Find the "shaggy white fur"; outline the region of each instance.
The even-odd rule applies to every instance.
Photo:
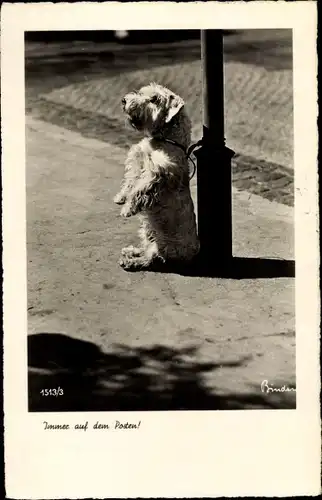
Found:
[[[142,222],[139,234],[142,244],[138,249],[132,246],[123,248],[120,265],[126,269],[147,267],[155,260],[167,261],[171,260],[189,261],[198,253],[199,249],[194,208],[189,185],[189,166],[185,152],[177,145],[165,141],[168,139],[182,146],[187,151],[191,138],[191,123],[185,111],[183,99],[163,86],[153,83],[126,95],[122,101],[124,110],[131,125],[146,136],[130,149],[125,165],[125,173],[120,192],[114,198],[115,203],[123,205],[120,215],[128,217],[139,213]]]

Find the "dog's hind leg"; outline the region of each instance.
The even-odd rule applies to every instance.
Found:
[[[144,252],[145,251],[141,248],[135,247],[131,245],[131,246],[123,248],[121,251],[121,255],[124,257],[133,258],[142,256],[142,255]]]
[[[145,249],[140,251],[142,252],[140,256],[133,256],[135,255],[130,256],[130,254],[124,255],[123,252],[119,263],[124,269],[129,270],[137,270],[147,268],[151,266],[151,264],[157,261],[164,262],[164,259],[160,257],[158,253],[158,249],[156,243],[150,245]]]
[[[143,269],[149,266],[151,264],[143,257],[136,257],[122,256],[120,260],[119,261],[120,266],[124,269],[127,270],[138,270]]]

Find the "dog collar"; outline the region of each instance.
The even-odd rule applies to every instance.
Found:
[[[186,154],[187,154],[187,151],[185,147],[181,144],[171,139],[162,137],[155,137],[157,140],[169,143],[178,147]]]
[[[194,177],[196,170],[196,165],[192,158],[191,159],[191,155],[194,149],[199,146],[202,145],[202,140],[198,141],[197,143],[192,145],[187,149],[181,144],[171,139],[163,137],[154,137],[154,139],[165,142],[169,143],[178,147],[184,152],[188,160],[190,160],[193,165],[193,172],[189,179],[190,180]]]

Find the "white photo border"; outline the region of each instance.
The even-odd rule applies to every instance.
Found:
[[[2,4],[1,47],[3,219],[4,315],[4,384],[6,487],[8,497],[31,499],[73,498],[186,497],[315,495],[320,492],[319,347],[319,229],[317,157],[317,60],[316,51],[317,19],[316,2],[212,2],[183,4],[165,2],[111,3]],[[27,413],[27,357],[26,338],[27,326],[25,148],[24,31],[63,30],[180,29],[211,29],[291,28],[293,32],[294,74],[294,118],[296,273],[297,410],[269,411],[146,412],[131,414],[144,423],[139,433],[55,434],[43,432],[44,414]],[[102,419],[102,413],[58,414],[51,414],[57,423]]]

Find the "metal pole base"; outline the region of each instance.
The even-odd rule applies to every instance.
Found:
[[[216,145],[209,136],[208,130],[204,130],[203,146],[195,152],[197,160],[197,185],[198,207],[198,232],[200,243],[200,253],[199,257],[204,265],[214,268],[230,262],[232,259],[232,186],[231,161],[235,153],[230,149],[224,145]]]

